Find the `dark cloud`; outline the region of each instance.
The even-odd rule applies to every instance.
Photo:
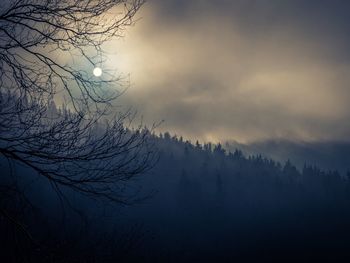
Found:
[[[268,1],[251,0],[231,1],[167,1],[153,0],[148,3],[141,14],[143,18],[127,35],[124,41],[111,45],[110,50],[117,50],[116,56],[111,56],[111,64],[125,72],[130,72],[133,84],[124,99],[124,103],[134,105],[149,122],[165,119],[161,129],[184,135],[193,139],[198,138],[205,140],[220,140],[233,139],[241,141],[251,141],[278,137],[299,140],[345,140],[350,131],[350,125],[346,124],[350,116],[350,107],[347,102],[350,98],[349,82],[350,78],[349,43],[349,32],[347,11],[350,4],[346,1],[288,1],[284,0]]]

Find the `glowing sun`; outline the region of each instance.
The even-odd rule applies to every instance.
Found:
[[[99,77],[102,75],[102,69],[98,67],[95,67],[93,71],[94,76]]]

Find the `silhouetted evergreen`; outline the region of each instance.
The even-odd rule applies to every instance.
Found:
[[[31,205],[20,199],[9,199],[2,190],[1,205],[6,206],[15,218],[20,218],[27,231],[22,230],[4,217],[0,220],[1,234],[0,249],[5,258],[13,258],[21,250],[21,258],[16,258],[17,262],[117,262],[231,262],[235,261],[272,262],[293,262],[312,261],[347,262],[348,256],[350,229],[350,173],[342,175],[335,171],[324,171],[306,163],[300,171],[288,160],[280,163],[260,155],[245,156],[239,149],[229,152],[219,144],[191,142],[167,133],[157,135],[149,133],[149,141],[158,149],[159,161],[150,172],[139,177],[122,189],[126,193],[136,193],[141,200],[131,206],[117,206],[82,196],[67,189],[62,189],[65,200],[46,185],[42,179],[35,179],[35,172],[19,166],[15,167],[16,172],[22,175],[17,185],[26,198],[30,199]],[[11,180],[10,168],[3,159],[2,170],[6,175],[1,180]]]

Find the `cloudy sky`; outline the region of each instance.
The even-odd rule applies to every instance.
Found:
[[[326,140],[348,140],[350,132],[350,30],[349,1],[326,0],[221,0],[217,1],[197,0],[149,0],[138,15],[140,19],[133,28],[129,28],[124,39],[109,44],[107,48],[109,59],[109,67],[114,67],[125,74],[130,73],[131,86],[121,100],[121,104],[132,105],[150,123],[165,120],[159,129],[163,131],[167,130],[193,140],[198,138],[202,141],[216,141],[235,140],[241,142],[249,142],[267,139],[282,139],[313,141]]]

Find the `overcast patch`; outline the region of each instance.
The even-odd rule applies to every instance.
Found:
[[[347,30],[341,23],[341,18],[335,18],[335,14],[344,14],[339,10],[330,10],[329,17],[334,19],[334,25],[320,20],[320,28],[315,33],[317,20],[327,14],[323,1],[318,5],[303,1],[270,1],[265,5],[260,1],[249,1],[253,4],[252,9],[243,1],[222,1],[225,11],[218,5],[213,9],[213,3],[194,1],[190,4],[183,2],[172,9],[175,2],[164,2],[154,1],[146,5],[141,14],[142,18],[134,28],[130,29],[124,40],[111,44],[108,48],[110,55],[110,66],[131,75],[132,86],[121,100],[122,104],[135,106],[148,123],[166,120],[160,129],[183,135],[193,140],[197,139],[218,141],[233,140],[244,142],[275,138],[312,141],[323,140],[346,140],[350,130],[348,122],[350,115],[349,101],[350,97],[349,83],[350,67],[346,48],[342,49],[348,41],[346,37],[339,39],[333,39]],[[307,18],[303,6],[311,12]],[[297,17],[304,17],[301,22]]]

